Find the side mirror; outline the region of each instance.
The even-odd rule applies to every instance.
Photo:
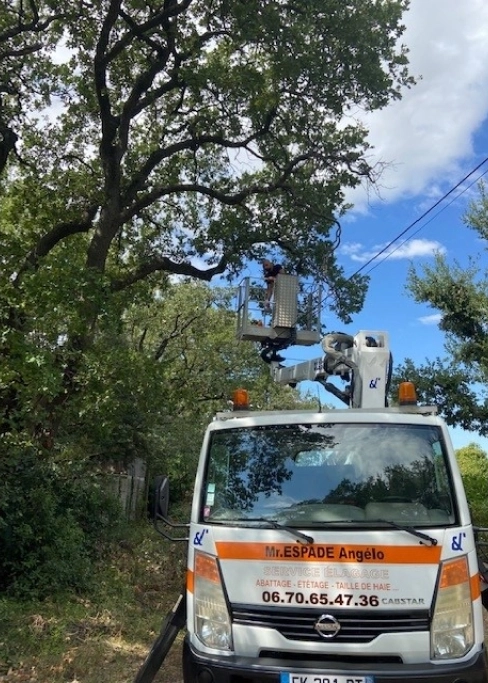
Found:
[[[167,477],[160,475],[153,479],[153,482],[148,491],[147,506],[147,513],[148,519],[155,521],[163,515],[166,516],[168,511],[169,499],[169,482]]]
[[[183,528],[188,529],[190,525],[186,523],[174,523],[168,519],[169,499],[169,479],[165,476],[158,476],[154,479],[153,486],[150,490],[149,502],[150,516],[152,518],[154,527],[158,533],[166,539],[172,541],[188,541],[188,536],[184,537],[177,537],[167,533],[164,529],[165,527],[178,528]]]
[[[158,476],[154,482],[154,500],[153,517],[155,520],[159,518],[165,518],[168,516],[169,500],[169,479],[165,476]]]

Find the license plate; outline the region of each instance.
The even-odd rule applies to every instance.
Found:
[[[287,672],[282,672],[280,675],[280,683],[374,683],[374,676],[368,676],[340,675],[330,674],[312,674],[304,675],[303,673]]]

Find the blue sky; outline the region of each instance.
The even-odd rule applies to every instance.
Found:
[[[402,40],[408,47],[412,74],[422,76],[416,86],[405,93],[403,99],[378,112],[360,116],[370,130],[373,159],[387,163],[378,196],[362,189],[352,192],[349,198],[356,206],[342,221],[342,242],[338,258],[348,274],[352,274],[439,199],[488,155],[488,1],[477,0],[412,0],[410,10],[404,17],[407,30]],[[371,282],[364,309],[347,329],[326,310],[323,319],[328,329],[346,331],[352,334],[361,329],[388,330],[395,366],[408,357],[418,362],[444,355],[443,346],[444,338],[432,316],[436,312],[428,306],[416,304],[405,290],[408,269],[412,264],[418,269],[433,262],[433,254],[440,249],[451,263],[454,259],[466,266],[469,256],[479,256],[482,269],[487,263],[486,254],[475,232],[466,227],[461,220],[469,201],[476,196],[475,185],[449,205],[445,202],[407,234],[412,238],[383,261],[384,255],[367,267],[364,272],[370,272]],[[488,440],[454,428],[451,432],[455,448],[476,441],[488,453]],[[287,357],[311,359],[320,354],[320,348],[295,348],[287,352]],[[470,181],[488,169],[487,163]],[[324,392],[321,400],[330,402],[330,396]]]

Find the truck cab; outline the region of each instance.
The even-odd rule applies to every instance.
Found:
[[[478,560],[468,505],[450,438],[443,420],[425,408],[410,407],[262,413],[245,410],[218,414],[208,427],[201,449],[190,522],[186,590],[187,615],[183,657],[184,683],[391,683],[401,681],[448,683],[484,683],[488,682]]]

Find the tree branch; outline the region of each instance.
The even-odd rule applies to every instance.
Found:
[[[128,47],[135,37],[141,38],[142,35],[146,36],[155,29],[162,25],[166,30],[168,27],[168,21],[172,18],[184,13],[188,8],[192,4],[193,0],[185,0],[179,4],[173,0],[165,0],[164,7],[162,12],[158,12],[148,20],[138,27],[134,21],[130,31],[129,31],[113,45],[106,55],[107,63],[111,62]],[[128,17],[127,13],[119,9],[119,15],[128,23]],[[137,32],[133,29],[137,27]]]
[[[196,278],[200,280],[209,281],[216,275],[224,272],[227,266],[227,259],[224,255],[220,260],[218,264],[207,269],[200,269],[188,263],[180,263],[173,261],[168,257],[162,256],[156,256],[141,264],[132,272],[123,277],[113,280],[111,288],[115,292],[123,290],[154,273],[159,272],[166,272]]]
[[[161,198],[170,194],[188,193],[197,193],[208,196],[227,206],[236,206],[252,195],[269,194],[279,189],[287,189],[285,183],[299,164],[312,158],[311,154],[304,154],[296,157],[283,169],[280,177],[268,184],[257,184],[251,185],[238,192],[231,194],[197,183],[183,183],[161,187],[157,187],[147,193],[122,213],[122,222],[126,222],[137,215],[144,209],[151,205]]]
[[[17,134],[7,125],[0,122],[0,174],[3,172],[7,164],[8,158],[15,146],[18,140]],[[1,101],[0,103],[0,110],[1,108]]]
[[[196,399],[197,402],[215,401],[219,400],[223,400],[225,397],[224,393],[221,393],[216,395],[210,396],[203,396]]]
[[[14,286],[18,286],[23,275],[28,269],[37,269],[40,259],[44,257],[61,241],[67,237],[76,234],[88,232],[92,226],[94,218],[99,208],[98,205],[93,205],[86,210],[81,221],[73,221],[59,224],[39,239],[35,247],[28,253],[13,282]]]
[[[167,335],[165,337],[158,346],[155,352],[154,357],[155,360],[160,360],[166,349],[168,345],[171,340],[181,336],[184,331],[193,323],[203,316],[200,314],[189,317],[180,327],[178,324],[180,320],[180,315],[177,315],[174,321],[173,330]],[[208,306],[204,308],[207,310]]]
[[[197,149],[209,144],[215,144],[227,149],[244,149],[248,150],[250,144],[261,137],[266,135],[276,114],[276,109],[272,108],[267,114],[265,125],[254,133],[242,139],[233,141],[226,138],[222,135],[209,134],[197,136],[174,143],[164,148],[159,149],[149,156],[146,161],[134,177],[132,182],[128,187],[124,196],[124,203],[127,205],[144,186],[147,179],[151,173],[161,161],[182,151]]]
[[[38,34],[43,32],[50,24],[67,16],[65,12],[51,15],[41,21],[36,4],[36,3],[31,0],[29,3],[34,15],[33,19],[27,23],[23,23],[19,16],[19,22],[14,26],[5,30],[3,33],[0,33],[0,43],[4,43],[25,33],[31,33]],[[13,53],[7,52],[2,55],[3,57],[14,56]],[[38,50],[43,46],[39,45]]]
[[[26,46],[22,48],[15,49],[11,49],[4,51],[0,52],[0,60],[4,60],[8,58],[13,58],[25,56],[33,53],[39,51],[42,47],[42,43],[35,43],[30,46]]]
[[[106,67],[109,61],[106,51],[109,43],[110,33],[116,22],[120,6],[122,0],[111,0],[110,5],[103,23],[96,49],[94,61],[94,77],[96,93],[99,105],[101,123],[102,125],[102,137],[100,147],[102,158],[106,163],[106,157],[112,150],[113,142],[115,138],[118,122],[116,117],[112,114],[106,77]]]

